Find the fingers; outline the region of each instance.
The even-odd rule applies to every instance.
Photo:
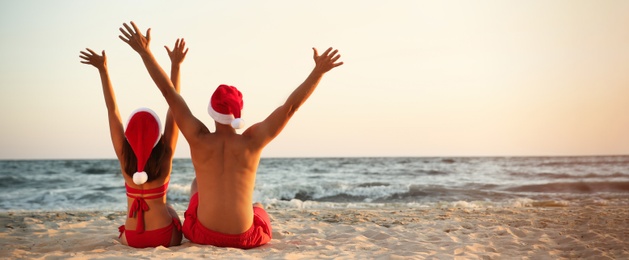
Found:
[[[151,37],[151,28],[147,29],[145,37],[141,32],[137,25],[131,20],[130,25],[126,23],[123,23],[123,27],[120,27],[119,29],[121,33],[119,36],[120,39],[131,46],[135,51],[142,52],[148,50]]]
[[[134,34],[133,30],[131,28],[128,24],[124,23],[123,22],[124,30],[121,26],[120,30],[127,38],[131,38],[132,34]]]
[[[337,61],[339,58],[340,60],[341,55],[339,54],[337,55],[336,55],[331,58],[331,62],[333,62],[333,63]],[[335,55],[336,53],[338,51],[335,51]]]
[[[317,69],[318,67],[321,71],[325,72],[329,71],[329,70],[342,65],[345,63],[341,62],[337,62],[341,57],[338,50],[331,47],[325,50],[325,52],[319,56],[317,51],[316,48],[313,48],[314,53],[314,57]]]
[[[164,46],[169,54],[169,55],[175,53],[175,52],[183,54],[184,57],[187,52],[188,52],[188,48],[185,48],[185,40],[182,38],[178,38],[176,41],[174,46],[172,50],[167,46],[166,45]]]
[[[82,54],[81,58],[88,59],[89,59],[94,56],[99,56],[98,54],[89,48],[86,48],[87,52],[85,51],[80,51],[80,54]],[[102,54],[103,58],[105,56],[105,52],[103,49]]]
[[[312,48],[314,53],[313,54],[313,58],[316,60],[319,55],[318,56],[318,52],[317,49],[313,47],[314,48]]]
[[[129,43],[131,38],[131,37],[123,28],[119,28],[120,32],[124,35],[119,35],[119,38],[123,41],[127,43]]]
[[[338,52],[339,51],[335,49],[328,55],[331,56],[335,56]]]
[[[186,55],[189,49],[189,48],[186,47],[186,43],[184,38],[182,38],[181,43],[181,47],[182,49],[185,48],[184,53],[183,51],[184,57]]]
[[[338,49],[334,49],[331,47],[324,52],[324,53],[319,56],[317,51],[316,48],[313,48],[314,52],[314,56],[316,60],[318,58],[322,59],[326,59],[332,62],[334,62],[341,58],[340,57],[342,56],[339,54],[338,53]]]
[[[335,61],[339,59],[340,57],[339,53],[338,55],[338,50],[331,47],[328,48],[323,54],[319,55],[317,49],[313,47],[314,55],[314,59],[321,58],[329,59]]]
[[[172,51],[167,47],[167,48],[169,51],[169,53],[175,53],[173,52],[181,53],[184,57],[187,52],[188,52],[188,48],[185,47],[185,40],[182,38],[176,40],[175,45]]]
[[[119,36],[120,39],[126,43],[129,43],[129,40],[126,38],[122,36]]]
[[[119,28],[120,32],[125,36],[119,36],[120,39],[128,43],[132,39],[134,35],[140,35],[139,30],[137,26],[132,20],[131,22],[131,26],[132,24],[133,28],[128,25],[127,23],[123,23],[124,29],[121,27]],[[148,34],[150,30],[150,28],[148,32],[147,30],[147,39],[149,38]]]
[[[81,54],[79,57],[83,60],[79,61],[84,64],[93,65],[94,63],[98,58],[94,58],[97,57],[98,57],[91,49],[87,48],[86,49],[88,52],[89,50],[89,53],[85,51],[80,51],[80,55]]]
[[[133,27],[134,30],[132,31],[136,34],[140,34],[140,31],[136,24],[132,21],[130,22]],[[125,26],[131,33],[131,30],[127,24],[125,22]]]
[[[332,52],[333,48],[331,47],[330,47],[320,56],[328,56],[331,50]]]
[[[92,53],[89,53],[85,51],[80,51],[80,55],[79,57],[83,59],[88,60],[93,56],[91,49],[87,48],[85,49],[90,52]]]
[[[175,48],[181,50],[183,50],[185,47],[185,40],[184,38],[180,38],[179,40],[178,38],[175,44]]]

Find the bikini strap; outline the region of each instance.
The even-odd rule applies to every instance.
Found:
[[[169,183],[168,182],[163,185],[159,187],[151,189],[146,190],[142,189],[136,189],[131,187],[126,183],[125,182],[125,186],[127,193],[138,194],[145,194],[162,193],[166,192],[168,188]]]
[[[168,182],[157,188],[147,190],[143,190],[137,189],[131,187],[125,183],[127,193],[127,197],[134,199],[129,211],[128,218],[137,218],[137,223],[136,232],[141,233],[145,232],[144,221],[144,212],[149,210],[149,206],[146,202],[146,199],[155,199],[160,198],[165,196],[168,186]],[[146,194],[151,194],[158,193],[155,195],[143,197],[141,196],[136,196],[130,195],[130,193],[143,195]]]
[[[136,218],[137,216],[137,224],[136,231],[139,233],[143,233],[145,229],[144,224],[144,212],[149,210],[149,207],[144,198],[140,197],[135,197],[130,209],[128,217],[131,218]]]

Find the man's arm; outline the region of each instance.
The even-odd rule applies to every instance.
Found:
[[[340,66],[344,62],[337,62],[340,57],[339,51],[328,48],[323,54],[319,55],[316,49],[313,47],[313,56],[315,63],[315,67],[303,83],[293,91],[284,104],[279,107],[273,112],[263,121],[250,127],[243,135],[251,135],[259,146],[263,147],[276,137],[286,125],[290,119],[299,108],[308,98],[316,88],[325,73],[336,67]]]
[[[185,46],[185,41],[182,39],[177,39],[175,43],[174,47],[172,51],[167,47],[169,46],[164,46],[170,58],[171,62],[171,81],[173,85],[176,92],[180,94],[180,68],[181,64],[185,58],[188,50]],[[175,150],[178,137],[178,127],[174,120],[171,109],[169,107],[167,114],[164,133],[165,142],[167,146],[171,148],[173,155]]]
[[[115,96],[108,72],[105,51],[102,51],[102,57],[87,47],[86,51],[80,51],[82,60],[81,63],[94,66],[98,69],[101,80],[103,93],[108,113],[108,118],[112,143],[116,154],[118,158],[122,158],[122,150],[124,139],[124,129],[117,106]]]
[[[133,29],[127,24],[123,24],[125,28],[119,28],[122,34],[119,38],[131,46],[141,57],[151,77],[159,89],[166,100],[172,113],[176,123],[184,136],[189,142],[194,142],[200,132],[210,132],[203,124],[203,123],[194,117],[184,100],[175,89],[172,83],[154,57],[149,47],[150,39],[150,29],[147,30],[146,37],[142,35],[135,23],[131,22]]]

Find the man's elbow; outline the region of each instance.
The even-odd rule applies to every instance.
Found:
[[[289,118],[293,116],[296,113],[300,106],[296,105],[292,105],[294,106],[290,106],[287,111],[287,115]]]

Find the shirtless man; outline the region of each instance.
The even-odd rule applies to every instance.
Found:
[[[175,90],[172,84],[150,51],[150,28],[144,37],[132,21],[131,26],[124,24],[120,38],[131,46],[141,57],[150,75],[165,98],[182,133],[190,145],[191,157],[196,174],[196,180],[192,183],[191,200],[185,215],[183,231],[186,238],[195,243],[226,247],[251,248],[263,245],[270,241],[272,234],[269,217],[258,202],[252,208],[252,200],[257,169],[263,148],[279,134],[297,110],[313,92],[325,73],[342,64],[338,51],[330,48],[320,55],[313,47],[315,67],[303,83],[293,91],[284,104],[279,107],[264,120],[248,128],[241,134],[237,134],[235,128],[243,127],[239,112],[242,108],[242,95],[235,87],[220,85],[212,96],[208,110],[215,121],[216,131],[212,132],[192,114],[184,99]]]

